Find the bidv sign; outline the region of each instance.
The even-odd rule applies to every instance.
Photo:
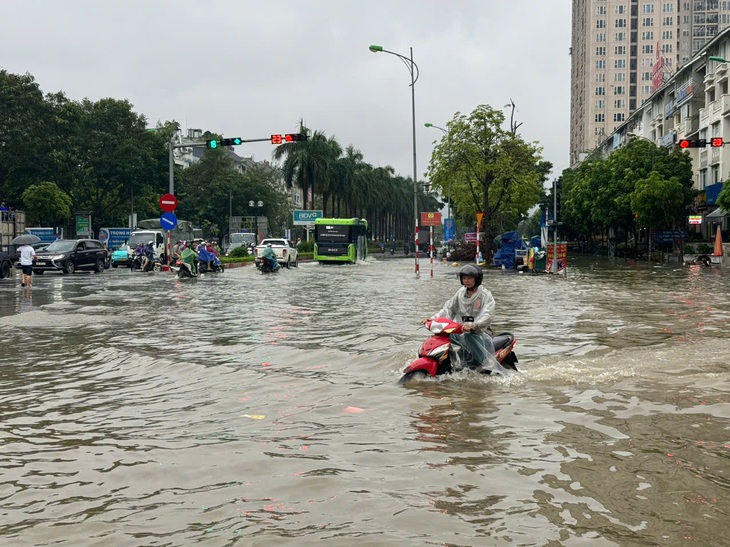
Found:
[[[319,218],[323,218],[323,210],[293,210],[293,225],[301,225],[314,224],[315,219]]]

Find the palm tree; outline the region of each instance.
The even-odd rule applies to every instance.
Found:
[[[362,187],[361,176],[365,166],[362,153],[349,144],[345,150],[344,156],[339,158],[337,165],[337,185],[336,192],[341,204],[338,208],[338,215],[340,209],[343,204],[345,205],[345,214],[349,216],[357,216],[357,208],[358,192]]]
[[[333,135],[326,142],[327,146],[325,158],[325,172],[320,182],[319,188],[322,196],[323,210],[323,216],[328,218],[327,209],[327,203],[332,193],[332,210],[334,213],[334,206],[335,196],[339,188],[338,173],[338,161],[342,153],[342,148]]]
[[[319,183],[328,179],[332,152],[332,146],[323,132],[316,131],[305,141],[285,143],[276,148],[273,154],[274,159],[279,160],[285,158],[282,167],[282,173],[287,188],[297,185],[303,190],[303,205],[306,210],[313,202]],[[309,129],[300,122],[299,132],[309,136]]]

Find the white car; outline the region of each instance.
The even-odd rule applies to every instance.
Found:
[[[294,244],[290,241],[284,238],[269,238],[263,240],[259,245],[255,247],[255,257],[258,259],[262,257],[264,249],[269,245],[271,245],[272,249],[276,254],[279,264],[286,267],[293,266],[298,266],[298,253]]]

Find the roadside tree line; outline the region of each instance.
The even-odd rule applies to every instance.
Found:
[[[608,241],[625,248],[627,253],[636,256],[639,252],[639,229],[677,230],[685,228],[687,213],[697,194],[693,187],[691,157],[677,148],[660,147],[645,139],[634,138],[607,158],[590,157],[576,169],[566,169],[558,181],[560,205],[557,218],[564,223],[559,230],[561,238],[583,241],[588,251]],[[547,202],[551,210],[553,201],[551,196]]]
[[[151,131],[144,115],[136,113],[129,101],[110,98],[78,101],[68,99],[63,92],[44,94],[30,74],[16,75],[0,69],[0,201],[11,207],[25,209],[30,224],[63,226],[68,234],[74,232],[74,215],[79,212],[91,213],[94,232],[103,226],[126,226],[133,211],[138,219],[159,217],[159,196],[169,191],[168,144],[180,127],[174,120],[161,123]],[[179,199],[178,216],[204,228],[207,237],[225,237],[230,210],[235,216],[265,215],[274,227],[292,226],[291,206],[284,190],[295,185],[303,189],[305,209],[322,209],[325,216],[367,218],[373,238],[409,240],[413,237],[414,180],[396,174],[392,166],[375,166],[365,161],[362,153],[352,145],[342,146],[335,137],[300,124],[299,132],[308,134],[308,140],[283,144],[273,150],[274,164],[250,166],[241,173],[226,149],[206,150],[201,161],[186,169],[175,169],[175,192]],[[448,134],[436,145],[426,173],[431,183],[419,180],[415,186],[418,211],[438,211],[443,205],[441,196],[450,196],[457,223],[468,231],[474,228],[476,211],[485,211],[484,240],[489,242],[491,233],[513,229],[544,194],[542,186],[552,166],[541,158],[541,149],[534,143],[526,143],[518,133],[513,111],[508,129],[502,112],[482,104],[467,116],[457,112],[448,124]],[[251,200],[264,202],[262,210],[251,210],[247,204]],[[205,132],[205,138],[216,138],[215,132]]]

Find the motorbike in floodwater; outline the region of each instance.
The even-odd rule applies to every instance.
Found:
[[[196,271],[190,267],[190,265],[179,260],[176,263],[170,266],[171,271],[180,279],[191,278],[196,278],[197,276]]]
[[[406,367],[398,383],[402,385],[415,378],[435,377],[467,369],[485,374],[498,373],[502,374],[517,371],[516,365],[518,361],[517,357],[513,350],[516,345],[516,339],[512,334],[503,333],[493,337],[495,352],[493,366],[484,366],[474,360],[468,350],[453,341],[450,336],[463,333],[463,325],[446,318],[436,318],[426,322],[425,327],[433,334],[422,345],[419,351],[419,357]]]
[[[197,264],[198,273],[221,273],[224,271],[224,267],[217,255],[203,248],[198,251],[198,266]]]
[[[278,272],[281,268],[277,262],[274,267],[274,262],[266,259],[263,257],[257,257],[255,260],[255,264],[258,270],[262,273],[271,273]]]

